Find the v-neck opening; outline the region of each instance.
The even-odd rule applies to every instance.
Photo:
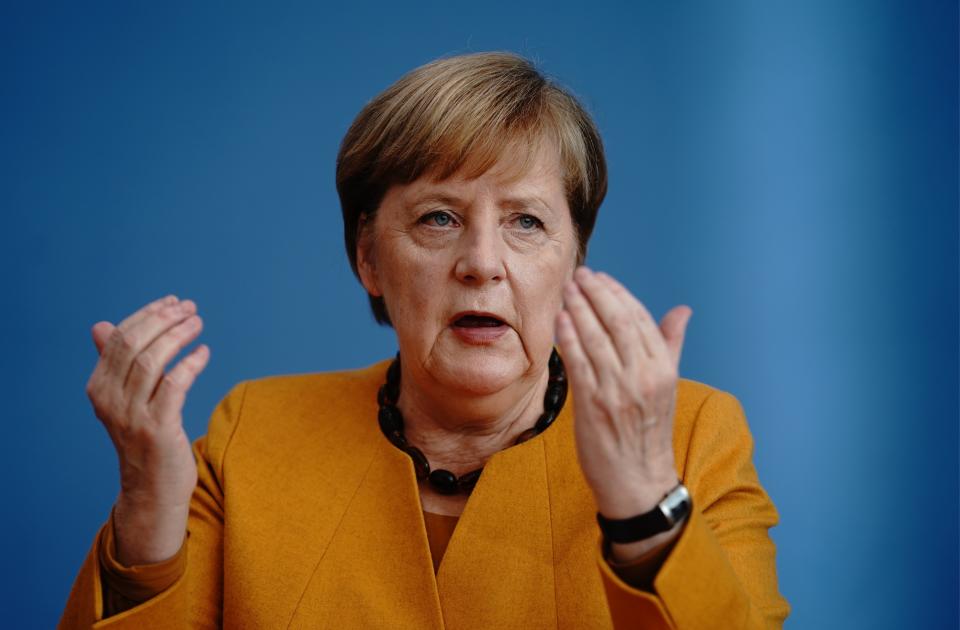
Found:
[[[439,571],[440,564],[459,521],[460,516],[443,515],[424,511],[423,513],[429,547],[435,576]]]

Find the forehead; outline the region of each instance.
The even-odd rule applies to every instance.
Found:
[[[501,206],[540,207],[546,210],[567,211],[564,180],[559,157],[554,151],[540,149],[535,151],[524,151],[520,154],[505,151],[492,167],[477,175],[465,168],[442,180],[432,173],[428,173],[409,184],[398,186],[395,191],[406,206],[437,201],[448,203],[467,202],[478,194],[491,195]]]

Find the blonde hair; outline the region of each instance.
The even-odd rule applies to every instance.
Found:
[[[427,174],[443,180],[458,172],[468,179],[483,174],[505,154],[519,158],[520,173],[545,140],[558,148],[567,199],[578,238],[578,263],[586,256],[586,246],[607,189],[606,164],[600,135],[590,116],[572,94],[540,73],[529,60],[510,52],[483,52],[438,59],[411,71],[374,98],[358,114],[343,139],[337,158],[336,181],[344,222],[345,244],[353,272],[357,274],[357,244],[362,215],[372,220],[386,191],[393,185],[410,183]],[[391,325],[382,297],[369,296],[374,316],[379,323]]]

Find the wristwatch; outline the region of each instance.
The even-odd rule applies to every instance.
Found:
[[[626,519],[608,519],[598,512],[597,517],[598,522],[605,539],[611,542],[622,543],[636,542],[650,537],[658,533],[671,529],[674,525],[682,520],[690,513],[692,506],[692,499],[686,487],[678,480],[677,486],[667,493],[658,505],[648,512]]]

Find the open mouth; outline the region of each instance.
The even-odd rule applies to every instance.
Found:
[[[471,314],[467,314],[456,319],[453,323],[453,326],[465,328],[491,328],[505,325],[505,322],[492,316]]]

